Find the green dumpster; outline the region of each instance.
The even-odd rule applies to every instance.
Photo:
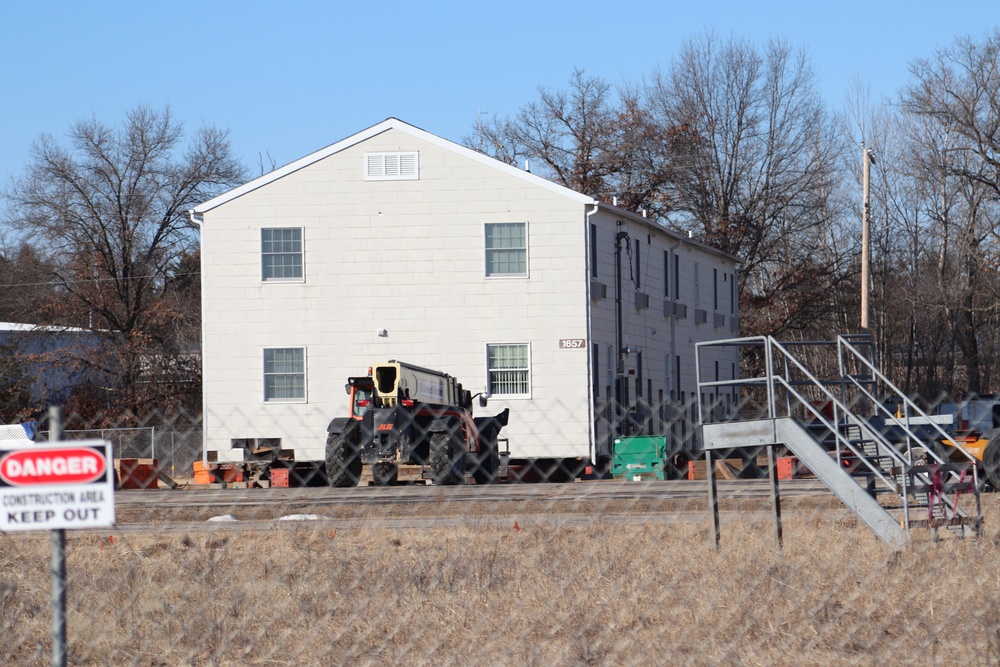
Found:
[[[614,438],[614,454],[612,464],[612,477],[620,479],[648,479],[654,477],[660,480],[665,479],[664,464],[666,453],[666,436],[631,436]]]

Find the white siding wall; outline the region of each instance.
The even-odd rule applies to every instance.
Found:
[[[602,211],[590,219],[597,225],[598,264],[596,280],[606,286],[606,299],[592,301],[591,343],[599,346],[597,406],[614,397],[614,378],[608,374],[608,350],[615,345],[616,325],[615,237],[620,230],[630,237],[622,243],[622,286],[623,346],[642,349],[641,393],[645,402],[659,404],[661,393],[664,399],[689,400],[696,394],[695,343],[703,341],[735,338],[739,333],[732,331],[731,294],[728,281],[735,279],[735,261],[700,244],[628,215]],[[664,250],[679,258],[678,303],[687,305],[686,317],[664,314]],[[714,348],[702,365],[713,375],[702,379],[714,380],[714,362],[719,361],[720,379],[731,379],[734,366],[738,371],[738,352],[733,348]],[[637,399],[638,355],[628,354],[624,359],[629,405]],[[700,269],[701,308],[707,311],[706,322],[698,324],[695,319],[695,263]],[[649,308],[637,309],[634,281],[637,250],[640,255],[640,291],[648,297]],[[712,286],[713,270],[719,274],[719,310],[714,310]],[[680,396],[676,392],[675,359],[681,359]],[[671,258],[669,301],[673,301],[675,276]],[[720,326],[716,326],[716,313],[724,316]],[[598,440],[608,435],[598,428]]]
[[[227,452],[233,438],[278,438],[300,458],[322,459],[328,420],[346,414],[345,377],[366,373],[370,364],[395,358],[449,372],[475,393],[486,384],[486,343],[507,342],[531,344],[531,400],[492,401],[479,415],[511,407],[511,423],[505,431],[514,456],[582,456],[589,452],[588,350],[559,350],[560,338],[586,338],[586,212],[580,203],[406,133],[390,130],[206,212],[204,226],[205,370],[208,448],[219,450],[221,460],[239,458],[240,452]],[[308,403],[264,404],[262,396],[262,349],[266,347],[306,347]],[[527,222],[530,278],[484,278],[484,224],[488,222]],[[260,228],[300,226],[303,230],[305,278],[302,283],[262,284],[260,274]],[[364,181],[363,153],[400,150],[420,152],[419,181]]]

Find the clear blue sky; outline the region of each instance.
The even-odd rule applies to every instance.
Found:
[[[536,87],[563,88],[575,67],[614,83],[639,80],[658,66],[666,68],[685,40],[711,30],[721,37],[742,36],[762,45],[772,35],[807,49],[827,104],[838,109],[855,77],[870,86],[872,98],[893,97],[908,80],[908,63],[929,56],[962,33],[978,37],[1000,23],[998,0],[826,1],[673,1],[487,2],[272,2],[244,1],[104,2],[0,0],[0,60],[3,64],[0,134],[0,184],[24,170],[32,142],[43,132],[62,138],[75,120],[92,116],[116,125],[128,109],[142,102],[158,108],[167,102],[190,133],[204,122],[229,129],[235,152],[256,172],[259,154],[269,154],[279,166],[393,116],[456,142],[469,134],[480,112],[506,116],[536,97]]]

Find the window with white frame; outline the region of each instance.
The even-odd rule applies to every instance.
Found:
[[[515,276],[527,276],[527,244],[526,223],[522,222],[514,223],[486,223],[485,228],[485,276],[490,277]]]
[[[263,356],[264,402],[302,402],[306,400],[305,364],[305,348],[297,347],[295,348],[264,348]]]
[[[365,180],[417,180],[419,176],[419,157],[417,152],[387,152],[383,153],[365,153]]]
[[[262,228],[261,233],[261,250],[262,282],[299,281],[303,280],[303,253],[302,228]]]
[[[521,396],[526,397],[530,395],[530,369],[529,344],[487,344],[488,379],[488,391],[491,396]]]

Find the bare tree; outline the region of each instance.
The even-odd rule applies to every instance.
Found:
[[[909,113],[930,118],[941,127],[955,133],[961,140],[955,149],[969,154],[970,159],[952,162],[949,169],[959,177],[981,183],[1000,198],[1000,29],[994,29],[981,42],[966,36],[958,38],[952,47],[940,50],[933,58],[917,60],[910,67],[916,82],[905,90],[902,97],[902,106]]]
[[[960,354],[964,376],[952,378],[955,388],[975,392],[987,389],[998,351],[992,332],[1000,322],[996,304],[1000,289],[996,276],[1000,261],[1000,250],[996,231],[1000,204],[1000,30],[995,30],[979,42],[960,36],[952,47],[940,50],[933,58],[916,61],[910,68],[917,82],[903,90],[901,105],[911,129],[909,170],[929,194],[927,213],[929,235],[935,242],[938,309],[957,353],[949,355],[944,367],[946,372],[953,368],[953,360]]]
[[[0,251],[0,321],[34,324],[40,322],[45,316],[44,310],[56,295],[55,285],[50,276],[51,268],[33,247],[27,243],[21,243],[18,247]]]
[[[168,309],[165,286],[183,257],[194,251],[198,240],[184,213],[197,203],[245,180],[247,172],[232,154],[226,132],[205,126],[185,145],[182,125],[174,120],[169,109],[155,110],[142,106],[129,111],[121,127],[113,128],[95,119],[80,121],[71,128],[68,148],[49,135],[42,136],[32,147],[32,160],[23,176],[14,180],[5,193],[10,206],[8,221],[51,265],[51,276],[63,295],[51,317],[59,323],[89,327],[105,341],[100,353],[82,355],[89,366],[114,382],[106,404],[112,410],[138,413],[152,405],[163,407],[164,396],[157,395],[155,378],[147,376],[151,361],[163,359],[166,321],[178,315]]]
[[[672,222],[698,229],[706,241],[745,260],[741,284],[742,326],[749,333],[780,333],[809,328],[829,316],[828,296],[844,277],[835,271],[841,248],[824,246],[836,208],[837,156],[843,149],[815,89],[814,79],[805,52],[793,52],[784,42],[772,41],[762,50],[736,37],[723,42],[710,35],[686,43],[668,72],[656,72],[648,92],[661,127],[685,129],[692,139],[685,143],[687,153],[673,158],[671,178]]]
[[[32,402],[31,389],[32,377],[20,346],[16,340],[5,340],[0,342],[0,423],[9,424],[27,420],[35,407]]]
[[[477,123],[474,134],[464,140],[466,145],[512,165],[530,164],[533,171],[569,188],[608,202],[616,199],[620,206],[632,210],[646,209],[653,217],[660,217],[670,210],[664,186],[669,174],[671,147],[685,139],[682,133],[667,131],[655,122],[638,89],[627,85],[616,91],[600,78],[587,76],[583,70],[574,70],[566,91],[539,90],[539,99],[524,106],[512,118],[497,118]]]

